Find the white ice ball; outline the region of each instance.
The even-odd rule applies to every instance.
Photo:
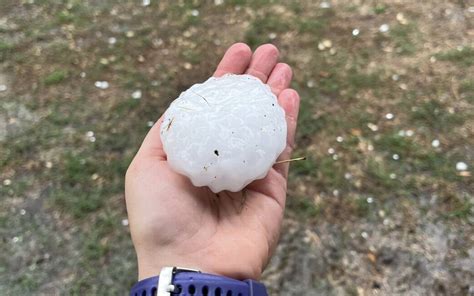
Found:
[[[286,146],[286,139],[287,129],[284,111],[279,105],[276,97],[271,91],[270,87],[251,75],[226,75],[219,78],[210,78],[202,84],[195,84],[173,101],[165,113],[161,127],[161,137],[168,161],[172,169],[179,173],[188,177],[196,187],[207,186],[215,193],[225,190],[235,192],[240,190],[254,180],[264,178]]]

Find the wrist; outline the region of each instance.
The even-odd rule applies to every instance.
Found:
[[[145,296],[164,295],[225,295],[254,296],[268,296],[265,286],[262,283],[249,279],[241,281],[222,276],[205,273],[197,270],[192,270],[184,268],[174,267],[166,267],[161,270],[159,276],[152,277],[141,280],[133,286],[130,292],[130,296],[139,295]]]
[[[177,266],[195,269],[199,270],[205,273],[213,274],[227,277],[239,280],[251,279],[255,280],[259,280],[263,271],[257,264],[246,264],[239,261],[239,258],[229,258],[225,260],[217,260],[213,257],[199,256],[194,256],[197,254],[193,254],[193,258],[187,258],[186,256],[162,255],[164,254],[154,253],[157,255],[151,256],[142,256],[138,255],[138,278],[141,280],[158,275],[163,267],[170,266]]]

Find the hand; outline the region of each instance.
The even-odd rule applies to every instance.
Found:
[[[158,275],[163,266],[176,266],[197,268],[204,272],[223,275],[238,279],[259,279],[277,244],[285,206],[288,170],[288,163],[276,164],[264,179],[254,181],[239,193],[222,192],[217,195],[205,187],[198,188],[192,185],[188,178],[174,172],[169,166],[160,138],[161,119],[150,130],[127,172],[125,190],[132,238],[137,254],[140,279]],[[285,111],[288,129],[287,146],[278,159],[289,159],[293,147],[299,104],[299,97],[296,91],[288,88],[292,77],[291,68],[286,64],[277,62],[279,53],[275,46],[268,44],[260,46],[253,54],[247,44],[238,43],[229,47],[213,75],[217,77],[229,73],[240,74],[247,73],[257,77],[270,86]]]

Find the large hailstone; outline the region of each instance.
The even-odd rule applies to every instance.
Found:
[[[286,145],[286,137],[287,129],[284,111],[278,104],[276,96],[272,93],[270,87],[251,75],[226,75],[219,78],[210,78],[202,84],[196,84],[182,93],[177,99],[173,101],[165,113],[161,128],[161,137],[168,161],[172,169],[179,173],[188,177],[196,187],[207,186],[215,193],[225,190],[237,192],[254,180],[264,178]]]

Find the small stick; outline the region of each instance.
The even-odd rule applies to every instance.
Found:
[[[174,120],[174,116],[170,121],[166,129],[167,132],[170,128]]]
[[[210,105],[206,98],[205,98],[201,95],[191,90],[190,89],[191,92],[197,95],[203,99],[203,101],[204,99],[206,103],[210,106]]]
[[[278,164],[290,162],[304,160],[306,160],[306,157],[299,157],[297,158],[289,159],[285,160],[281,160],[274,163],[277,164]]]

